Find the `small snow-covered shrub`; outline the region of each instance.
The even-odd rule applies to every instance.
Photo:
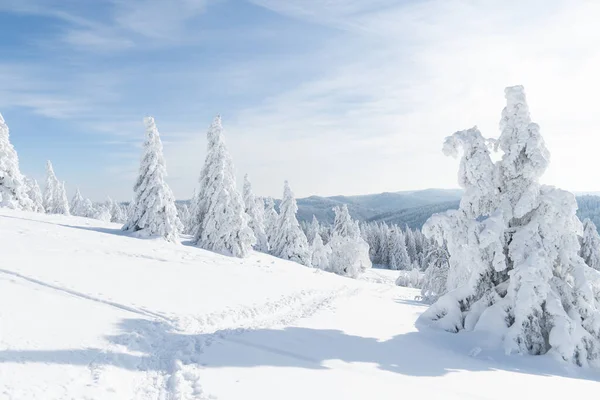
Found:
[[[399,271],[399,275],[396,281],[396,285],[405,287],[414,288],[419,288],[419,289],[423,287],[424,279],[425,274],[414,267],[412,270],[403,270]]]

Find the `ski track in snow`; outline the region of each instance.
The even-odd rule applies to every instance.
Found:
[[[341,297],[353,296],[359,293],[361,289],[344,286],[336,290],[330,291],[303,290],[288,296],[256,306],[229,307],[223,311],[200,316],[187,316],[172,318],[161,314],[99,298],[66,288],[38,280],[10,270],[0,269],[0,274],[48,289],[136,314],[142,318],[134,321],[129,331],[115,338],[109,349],[100,351],[100,355],[88,365],[92,384],[101,386],[102,372],[106,365],[119,365],[124,362],[118,358],[125,350],[138,352],[145,355],[135,368],[146,372],[146,378],[137,385],[135,398],[144,399],[177,400],[208,400],[217,398],[204,392],[200,381],[201,369],[198,360],[204,349],[217,341],[255,329],[263,329],[289,325],[300,319],[310,317],[320,310],[330,307],[333,302]],[[389,288],[382,285],[382,291]]]
[[[170,322],[172,320],[164,315],[143,309],[121,304],[108,300],[102,299],[69,289],[52,284],[33,278],[21,274],[16,272],[0,268],[0,274],[10,275],[32,283],[77,297],[91,301],[100,303],[126,311],[153,318],[155,318]]]

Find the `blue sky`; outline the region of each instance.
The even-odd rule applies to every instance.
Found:
[[[214,114],[222,113],[227,141],[240,177],[248,171],[258,195],[279,196],[285,178],[299,196],[349,194],[456,186],[457,161],[445,158],[440,150],[444,136],[477,124],[486,136],[497,136],[505,85],[525,84],[534,120],[539,123],[554,159],[544,181],[572,190],[600,190],[596,158],[598,115],[594,100],[599,92],[600,36],[596,21],[600,9],[596,1],[515,1],[269,0],[0,0],[0,110],[6,119],[25,174],[43,181],[45,159],[53,160],[58,177],[66,181],[70,195],[78,186],[83,194],[99,201],[107,196],[120,200],[130,199],[144,133],[142,117],[154,115],[164,142],[170,185],[178,198],[190,197],[205,156],[205,132]]]

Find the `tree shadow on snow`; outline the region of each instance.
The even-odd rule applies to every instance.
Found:
[[[106,337],[120,352],[109,352],[93,348],[68,350],[10,350],[0,351],[0,363],[40,363],[94,366],[99,365],[109,365],[132,370],[153,370],[169,372],[176,359],[185,364],[196,363],[206,368],[240,367],[247,368],[262,366],[303,368],[317,370],[329,369],[328,362],[337,360],[348,363],[364,363],[375,364],[379,369],[403,375],[429,377],[442,376],[455,371],[487,371],[502,370],[534,375],[561,376],[578,379],[600,381],[600,373],[557,362],[549,357],[530,357],[508,356],[494,350],[472,351],[476,343],[481,343],[482,338],[475,334],[452,334],[425,329],[396,336],[386,341],[351,335],[335,330],[325,330],[295,327],[288,327],[283,329],[223,330],[210,334],[189,335],[173,330],[168,323],[142,319],[126,319],[119,324],[120,334]]]

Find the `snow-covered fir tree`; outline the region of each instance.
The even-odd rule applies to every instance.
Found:
[[[265,228],[265,232],[267,236],[269,244],[271,251],[273,248],[274,242],[276,235],[279,215],[275,209],[274,198],[268,197],[264,199],[264,214]]]
[[[306,233],[307,239],[310,244],[312,244],[316,236],[318,235],[320,236],[321,227],[319,222],[315,215],[313,215],[312,220],[308,226],[307,225]]]
[[[163,146],[154,119],[148,116],[144,121],[146,129],[146,139],[143,146],[143,152],[138,177],[134,187],[135,194],[132,211],[122,230],[131,232],[140,237],[159,236],[164,238],[168,241],[177,242],[182,225],[177,215],[174,195],[165,180],[167,174],[166,165],[163,154]]]
[[[195,239],[198,246],[218,253],[239,257],[244,257],[248,255],[256,241],[253,231],[248,225],[248,217],[245,212],[243,200],[236,188],[236,182],[233,163],[225,144],[220,116],[217,116],[213,121],[207,133],[208,145],[206,159],[199,178],[200,186],[195,207],[194,223],[195,229]]]
[[[111,215],[111,222],[124,224],[127,220],[127,216],[121,207],[119,203],[115,202],[112,198],[108,197],[106,201],[106,206],[109,210]]]
[[[332,237],[330,243],[332,251],[329,270],[337,274],[355,278],[367,269],[371,268],[372,264],[369,257],[369,247],[362,237],[359,228],[358,222],[352,220],[346,205],[334,208],[335,218]]]
[[[57,214],[70,215],[70,208],[66,191],[66,186],[64,181],[59,183],[56,200],[57,200],[56,204],[55,213]]]
[[[412,268],[412,263],[406,245],[407,242],[403,233],[399,227],[396,226],[388,232],[388,242],[386,247],[388,252],[387,264],[391,270],[408,270]],[[408,229],[406,233],[410,232]]]
[[[428,303],[432,303],[447,292],[446,285],[449,267],[449,257],[446,249],[435,245],[425,259],[428,265],[423,277],[423,282],[421,288],[421,296],[423,300]]]
[[[25,183],[27,186],[27,196],[31,199],[32,203],[32,211],[40,213],[44,213],[45,211],[43,203],[43,198],[41,190],[38,184],[37,180],[25,177]]]
[[[328,244],[324,244],[320,233],[317,233],[314,237],[311,246],[312,257],[311,260],[312,267],[324,270],[329,270],[330,264],[330,256],[332,252],[331,248]]]
[[[0,113],[0,207],[6,207],[20,210],[33,211],[34,207],[33,201],[28,197],[28,188],[22,175],[19,168],[19,162],[17,154],[9,139],[9,129]]]
[[[179,218],[183,226],[182,233],[187,234],[191,234],[192,230],[191,225],[191,213],[188,204],[176,202],[176,206]]]
[[[600,358],[600,316],[592,290],[585,273],[586,266],[579,254],[578,234],[583,229],[576,215],[576,201],[571,193],[539,184],[539,179],[549,164],[549,155],[539,131],[539,126],[531,121],[523,87],[508,87],[505,92],[507,103],[501,118],[501,134],[494,147],[503,153],[500,160],[494,164],[489,154],[488,143],[476,128],[458,132],[445,140],[445,154],[456,155],[461,147],[463,152],[458,181],[465,190],[459,209],[432,216],[422,230],[447,248],[450,258],[445,294],[421,316],[420,320],[453,332],[476,329],[489,331],[500,336],[508,353],[543,354],[550,352],[579,365],[597,365]]]
[[[598,233],[596,225],[589,219],[585,219],[583,222],[583,233],[580,242],[581,246],[580,255],[588,266],[596,270],[600,271],[600,236]]]
[[[268,253],[269,251],[269,247],[268,238],[265,232],[264,211],[264,206],[262,202],[257,200],[254,195],[252,189],[251,182],[249,181],[248,174],[244,175],[243,198],[245,206],[245,212],[248,217],[248,225],[252,230],[256,239],[254,249],[261,252]]]
[[[280,210],[271,250],[273,255],[280,258],[293,261],[307,266],[311,266],[311,251],[306,236],[300,227],[296,215],[298,208],[294,195],[287,181],[285,181],[284,188],[283,197],[279,207]]]
[[[94,207],[92,202],[88,199],[83,197],[80,191],[77,187],[76,192],[71,201],[71,207],[70,211],[72,215],[77,216],[91,218],[95,218],[96,211]]]
[[[406,249],[411,261],[414,261],[418,259],[417,248],[416,242],[415,235],[411,229],[407,226],[406,228],[404,237],[406,242]]]
[[[94,205],[94,214],[93,218],[105,222],[111,222],[112,215],[110,210],[106,205],[106,203],[98,203]]]
[[[70,215],[70,210],[64,182],[60,182],[57,178],[54,172],[53,167],[50,161],[47,161],[47,166],[46,168],[47,172],[46,185],[43,196],[43,203],[46,213],[53,214],[57,214]]]

